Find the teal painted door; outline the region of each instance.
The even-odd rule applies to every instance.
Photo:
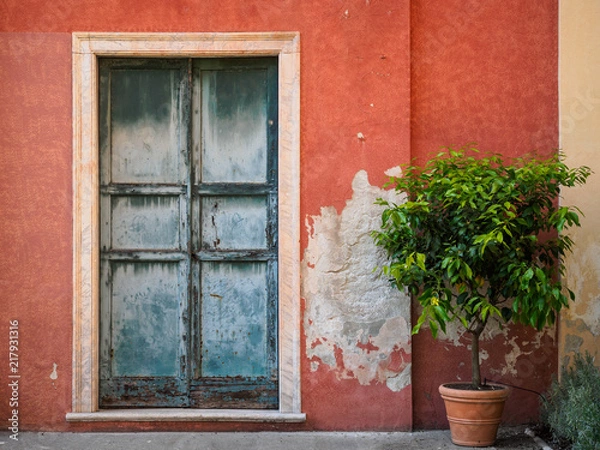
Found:
[[[100,61],[100,214],[101,222],[100,407],[274,408],[278,407],[277,332],[277,65],[276,59],[170,60],[135,60],[115,59]]]

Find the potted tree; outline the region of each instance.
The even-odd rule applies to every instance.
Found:
[[[569,169],[560,154],[540,159],[531,156],[509,159],[498,155],[482,154],[471,144],[457,149],[447,148],[422,167],[412,166],[404,167],[402,177],[392,177],[385,187],[392,186],[398,194],[398,203],[378,199],[378,203],[384,206],[381,227],[371,232],[376,244],[386,250],[388,260],[382,270],[399,290],[408,289],[423,309],[412,331],[416,333],[426,324],[435,338],[452,321],[459,321],[471,337],[472,383],[441,385],[440,391],[445,401],[453,442],[460,445],[486,446],[494,443],[508,388],[482,383],[479,348],[479,339],[486,326],[494,320],[501,325],[512,321],[540,329],[555,322],[559,311],[574,298],[573,292],[563,288],[560,277],[564,269],[562,257],[572,247],[572,240],[563,232],[571,226],[580,226],[578,209],[558,205],[560,188],[584,184],[591,172],[588,167]],[[479,412],[462,397],[472,398],[484,411]],[[466,405],[465,418],[459,409]]]

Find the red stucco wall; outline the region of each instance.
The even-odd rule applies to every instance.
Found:
[[[535,150],[550,152],[558,147],[558,95],[557,74],[558,52],[558,2],[554,0],[527,1],[523,0],[492,1],[462,0],[432,1],[420,0],[411,3],[411,93],[412,155],[422,162],[443,145],[458,145],[469,142],[477,142],[481,149],[514,156]],[[468,338],[462,340],[462,348],[446,342],[434,342],[427,333],[421,333],[413,338],[414,427],[446,427],[447,423],[442,402],[437,394],[437,385],[458,375],[461,379],[470,379],[469,366]],[[501,337],[485,344],[483,349],[490,355],[482,364],[482,376],[538,391],[544,391],[557,367],[556,341],[553,329],[541,337],[512,326],[508,334],[513,341],[508,343]],[[537,420],[538,395],[515,388],[507,403],[504,417],[508,422],[519,423]],[[514,374],[501,374],[507,364],[505,357],[515,345],[519,349]],[[443,370],[431,370],[433,360]]]
[[[5,0],[0,7],[0,258],[0,354],[8,354],[8,320],[19,319],[20,421],[21,430],[180,429],[235,429],[406,430],[413,424],[410,388],[395,394],[381,384],[362,386],[353,380],[339,380],[325,369],[310,372],[308,359],[302,358],[302,399],[308,422],[302,425],[170,424],[68,424],[65,420],[71,401],[72,291],[71,82],[71,31],[299,31],[301,35],[301,218],[318,213],[324,205],[341,209],[351,194],[351,182],[358,170],[367,170],[374,185],[383,182],[385,170],[414,156],[422,160],[442,145],[476,140],[484,147],[510,154],[522,153],[535,146],[552,147],[557,143],[557,0],[449,0],[444,2],[420,0],[349,0],[342,2],[280,1],[165,1],[112,0],[50,3],[39,0]],[[431,361],[439,360],[449,373],[454,366],[462,371],[463,351],[421,335],[414,338],[412,385],[415,427],[446,426],[436,390],[446,374],[429,369]],[[556,368],[555,349],[532,349],[535,368],[523,361],[521,373],[508,379],[516,384],[543,389]],[[537,401],[518,393],[509,409],[511,421],[527,420],[535,415]],[[502,366],[501,348],[492,342],[489,346],[491,368]],[[4,367],[0,372],[0,399],[9,394]],[[0,418],[10,418],[8,403],[0,402]],[[529,334],[520,334],[520,343],[533,339]],[[307,246],[307,235],[301,235],[301,249]],[[56,363],[58,379],[49,378]]]
[[[409,156],[409,1],[349,1],[345,3],[265,0],[250,2],[226,1],[180,2],[99,1],[50,3],[39,1],[4,1],[0,15],[1,36],[2,134],[2,252],[10,257],[2,259],[2,301],[10,306],[2,312],[1,335],[7,336],[8,319],[20,319],[22,380],[21,429],[107,429],[132,427],[112,424],[93,425],[68,425],[63,416],[70,410],[72,301],[71,214],[71,31],[174,31],[197,32],[228,31],[299,31],[301,35],[301,87],[302,133],[301,175],[302,218],[325,205],[342,206],[350,194],[352,178],[361,168],[379,176],[378,183],[382,182],[384,170]],[[325,373],[311,373],[303,359],[303,405],[309,421],[300,427],[308,429],[409,429],[411,420],[410,394],[392,394],[383,386],[361,386],[339,381]],[[162,424],[162,429],[194,429],[190,424]],[[202,424],[195,428],[228,429],[233,425]],[[54,362],[58,364],[58,378],[53,384],[50,378]],[[7,404],[1,402],[0,417],[8,416]],[[0,345],[6,346],[8,339],[0,339]],[[356,138],[360,131],[366,140]]]
[[[2,34],[0,40],[0,216],[0,300],[1,304],[0,339],[0,352],[3,356],[0,389],[0,415],[5,423],[9,417],[8,390],[9,348],[9,320],[18,320],[19,342],[18,354],[20,422],[23,428],[56,428],[64,422],[64,412],[70,407],[71,331],[69,324],[72,309],[71,270],[71,149],[70,38],[68,34],[30,34],[8,35]],[[54,384],[50,378],[54,363],[58,364],[58,378]]]
[[[411,1],[411,86],[412,94],[411,113],[412,135],[411,148],[412,154],[421,158],[439,149],[440,145],[457,144],[475,141],[483,148],[513,156],[536,149],[550,151],[558,147],[558,2],[554,0],[527,1],[523,0],[494,1],[464,0],[451,0],[440,2],[429,0]]]

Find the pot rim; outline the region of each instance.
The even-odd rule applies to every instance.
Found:
[[[495,383],[487,383],[488,387],[493,385],[494,389],[477,390],[469,389],[462,389],[455,386],[469,384],[464,382],[448,382],[450,383],[445,383],[439,386],[439,391],[442,397],[477,398],[497,398],[499,399],[508,397],[511,391],[511,387]]]
[[[483,389],[461,388],[460,386],[468,385],[470,388],[471,384],[470,382],[452,381],[454,382],[449,382],[443,383],[439,386],[444,386],[450,389],[465,391],[473,391],[486,392],[505,389],[510,390],[510,386],[498,383],[494,383],[490,382],[484,384],[483,386],[492,386],[494,389]]]

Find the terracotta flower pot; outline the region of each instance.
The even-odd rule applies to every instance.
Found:
[[[457,445],[479,447],[490,446],[495,442],[505,403],[510,391],[508,387],[492,384],[488,384],[489,389],[473,390],[469,388],[470,384],[462,383],[448,383],[440,386],[439,391],[444,400],[451,433],[452,442]]]

